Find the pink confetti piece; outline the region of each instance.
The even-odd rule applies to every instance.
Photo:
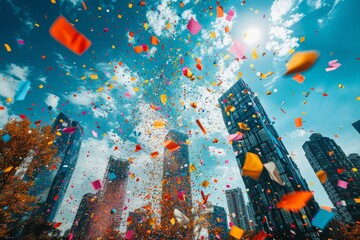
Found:
[[[242,59],[244,57],[246,49],[246,47],[237,40],[234,40],[234,41],[231,47],[230,48],[230,52],[235,55],[238,59]]]
[[[22,45],[25,44],[24,40],[20,39],[18,39],[17,42]]]
[[[329,67],[325,69],[326,72],[333,71],[340,67],[342,65],[336,61],[339,61],[337,60],[331,60],[333,61],[329,61],[329,64],[328,62]]]
[[[342,188],[347,189],[348,182],[342,180],[338,180],[338,182],[337,186]]]
[[[192,18],[191,18],[187,25],[187,29],[192,33],[190,34],[196,35],[202,28],[202,26],[196,21]]]
[[[96,132],[92,130],[92,134],[96,139],[98,136],[97,132]]]
[[[235,12],[234,10],[229,10],[227,14],[226,19],[227,21],[231,21],[234,16]]]
[[[131,96],[130,92],[125,92],[124,95],[125,97],[130,98],[131,98]]]
[[[91,181],[91,185],[95,191],[96,190],[97,190],[103,187],[102,186],[101,180],[96,180],[92,182]]]

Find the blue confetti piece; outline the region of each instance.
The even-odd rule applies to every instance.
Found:
[[[108,174],[109,179],[112,180],[116,179],[117,177],[115,173],[111,172]]]
[[[28,81],[23,81],[19,83],[16,95],[15,96],[15,100],[17,101],[21,101],[25,99],[27,92],[30,88],[30,84],[32,84]]]
[[[6,134],[2,136],[2,139],[5,143],[9,141],[11,138],[9,134]]]
[[[321,209],[320,210],[316,215],[312,221],[312,225],[319,228],[323,230],[328,223],[334,216],[335,214],[331,212]]]

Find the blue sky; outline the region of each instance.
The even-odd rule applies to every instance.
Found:
[[[61,111],[81,123],[85,133],[81,154],[66,197],[57,218],[64,230],[70,226],[83,194],[92,191],[90,182],[103,177],[107,160],[111,154],[127,159],[133,158],[130,171],[140,180],[129,179],[127,210],[132,210],[148,202],[142,198],[149,192],[152,196],[151,202],[157,207],[161,192],[159,188],[162,174],[163,139],[169,129],[177,129],[190,135],[190,161],[198,170],[192,175],[194,201],[200,200],[199,192],[203,179],[212,182],[204,193],[211,193],[210,201],[227,208],[224,193],[227,185],[244,188],[231,147],[226,140],[227,133],[219,110],[216,106],[218,97],[235,82],[240,75],[258,95],[270,118],[274,119],[276,128],[307,181],[320,205],[331,205],[321,185],[307,161],[301,147],[313,131],[335,139],[347,154],[360,151],[360,137],[350,124],[360,119],[360,101],[355,100],[360,94],[359,50],[358,45],[360,38],[360,18],[355,10],[360,6],[360,2],[353,0],[310,1],[300,0],[253,1],[219,1],[226,14],[232,8],[236,16],[230,21],[216,17],[216,1],[183,1],[184,7],[180,8],[180,1],[170,0],[146,1],[146,6],[138,6],[139,1],[85,1],[87,8],[86,12],[80,0],[61,1],[23,1],[6,0],[0,2],[0,76],[1,80],[0,103],[6,109],[0,111],[0,124],[24,114],[33,121],[41,120],[48,124]],[[81,56],[76,55],[54,40],[49,34],[49,27],[59,15],[63,15],[82,33],[91,40],[92,46]],[[304,73],[305,81],[302,85],[287,77],[283,77],[291,48],[297,51],[316,49],[321,55],[313,68]],[[24,101],[7,102],[8,97],[14,99],[19,81],[31,81],[31,88]],[[239,61],[228,51],[235,38],[247,46],[246,59]],[[202,30],[196,35],[191,35],[186,26],[191,16],[202,25]],[[203,76],[201,80],[191,81],[180,73],[183,66],[188,66],[196,77]],[[147,53],[136,54],[132,47],[146,43],[151,50]],[[335,59],[342,64],[336,71],[326,72],[328,62]],[[152,125],[155,120],[161,120],[167,123],[165,129],[154,129]],[[293,122],[295,117],[302,117],[304,122],[303,128],[296,129]],[[195,120],[199,118],[209,133],[204,136],[196,124]],[[155,46],[150,44],[150,36],[157,36],[161,44]],[[195,58],[202,58],[203,70],[197,70]],[[258,74],[270,71],[275,73],[263,80]],[[149,157],[152,151],[158,151],[161,155],[154,160]],[[167,94],[167,101],[165,105],[159,100],[162,94]],[[140,144],[144,150],[134,153],[136,144]],[[253,59],[252,52],[255,47],[259,58]],[[7,52],[3,44],[8,44],[13,51]],[[183,127],[177,124],[178,117],[182,117]],[[191,101],[197,103],[196,110],[190,106]],[[90,79],[91,74],[97,74],[98,80]],[[159,106],[158,110],[152,110],[151,105]],[[220,139],[218,143],[211,143],[214,138]],[[184,57],[184,64],[180,65],[180,57]],[[230,27],[230,32],[223,31],[226,26]],[[134,33],[134,38],[129,37],[130,31]],[[345,88],[339,88],[337,84],[343,84]],[[305,41],[300,42],[300,37],[305,37]],[[97,132],[97,139],[91,132]],[[51,111],[47,109],[49,105],[53,107]]]

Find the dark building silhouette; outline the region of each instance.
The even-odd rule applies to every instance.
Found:
[[[250,224],[248,219],[246,206],[244,197],[241,189],[240,188],[236,188],[236,189],[225,190],[226,197],[228,206],[228,210],[230,217],[231,221],[234,225],[243,229],[244,230],[250,230]]]
[[[166,239],[191,239],[193,234],[193,227],[191,223],[186,228],[178,223],[172,225],[171,221],[174,217],[174,209],[177,209],[184,214],[191,220],[192,195],[191,190],[191,184],[189,168],[189,152],[188,145],[184,143],[189,137],[185,134],[172,130],[166,135],[164,142],[170,140],[171,140],[181,146],[181,148],[172,152],[166,148],[164,150],[163,175],[161,211],[161,224],[162,232],[166,235]],[[185,195],[185,199],[183,199],[183,195]]]
[[[323,185],[331,201],[336,208],[337,213],[342,220],[348,223],[353,223],[360,220],[360,206],[355,202],[354,198],[359,198],[360,194],[360,183],[358,177],[358,173],[353,171],[356,163],[349,161],[342,149],[338,146],[334,140],[327,137],[323,137],[320,133],[315,133],[310,136],[310,141],[306,141],[302,146],[305,152],[305,155],[315,172],[315,173],[321,170],[325,171],[327,175],[327,180]],[[338,180],[344,181],[348,184],[346,189],[338,186]]]
[[[248,194],[251,206],[254,210],[255,222],[258,227],[270,233],[277,239],[291,239],[296,234],[297,239],[319,239],[319,234],[317,230],[311,226],[311,220],[319,210],[319,206],[314,199],[310,200],[307,205],[298,213],[285,211],[276,207],[276,203],[279,202],[284,195],[296,191],[309,191],[309,187],[301,175],[296,165],[290,157],[287,151],[274,127],[272,122],[267,115],[258,98],[241,78],[227,91],[220,97],[219,103],[226,128],[231,135],[237,132],[243,133],[243,139],[239,141],[232,141],[233,148],[239,168],[241,168],[244,164],[246,153],[251,152],[257,154],[263,163],[274,162],[278,168],[280,176],[285,185],[283,186],[273,181],[265,168],[258,180],[254,180],[248,177],[243,177],[246,188],[249,190]],[[239,123],[247,124],[245,127]]]
[[[89,236],[90,228],[90,224],[93,218],[94,212],[94,208],[97,204],[98,199],[96,195],[91,193],[88,193],[83,196],[75,217],[73,224],[70,231],[74,240],[80,240],[85,239]]]
[[[357,121],[353,123],[352,122],[353,127],[357,130],[358,133],[360,133],[360,120]]]
[[[351,163],[356,169],[358,171],[356,175],[357,175],[358,179],[360,176],[360,155],[356,153],[352,153],[348,155],[348,158]]]
[[[214,206],[214,212],[209,214],[211,215],[209,221],[210,226],[208,230],[209,238],[209,239],[213,240],[214,239],[227,239],[228,237],[228,228],[227,215],[224,207],[218,206]]]
[[[54,145],[58,147],[58,154],[61,158],[61,162],[58,168],[58,170],[52,183],[48,193],[45,201],[41,205],[40,209],[41,213],[45,218],[48,222],[53,222],[58,210],[60,207],[68,187],[69,183],[78,160],[78,158],[80,151],[83,133],[83,130],[79,123],[79,122],[72,120],[64,114],[60,113],[57,117],[53,124],[53,132],[58,132],[62,135],[54,141]],[[63,129],[68,129],[71,128],[73,132],[67,132]],[[38,179],[43,183],[42,179]]]
[[[256,230],[257,228],[255,221],[255,216],[253,215],[255,215],[253,210],[250,204],[248,202],[246,205],[247,213],[247,215],[250,226],[250,230]]]
[[[91,222],[89,236],[94,239],[102,237],[109,238],[117,236],[120,226],[122,218],[128,178],[128,174],[130,166],[129,161],[117,158],[114,156],[110,156],[104,178],[102,187],[97,194],[98,198],[97,204],[94,208],[94,220]]]

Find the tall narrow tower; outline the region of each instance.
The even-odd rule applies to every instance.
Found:
[[[165,147],[164,152],[163,174],[162,191],[161,214],[161,225],[163,233],[166,237],[166,239],[192,239],[193,232],[193,228],[191,220],[191,209],[192,203],[191,184],[189,168],[189,154],[188,145],[184,143],[189,137],[185,134],[172,130],[166,135],[164,142],[170,140],[180,146],[178,150],[169,149]],[[190,223],[183,226],[176,222],[174,214],[174,209],[178,209],[182,213],[190,220]]]
[[[110,156],[103,182],[103,188],[97,194],[98,200],[94,210],[94,218],[91,222],[91,224],[89,236],[95,239],[101,237],[110,238],[116,236],[121,224],[127,185],[128,180],[129,164],[128,160],[119,159],[114,156]]]
[[[247,213],[247,211],[243,194],[240,188],[236,188],[236,189],[225,190],[226,197],[227,201],[230,218],[233,224],[245,230],[250,230],[250,224],[248,220]]]
[[[248,190],[250,203],[254,210],[256,223],[259,228],[273,234],[274,238],[281,239],[290,239],[293,237],[300,239],[304,238],[318,239],[318,233],[311,225],[311,220],[319,209],[318,205],[314,199],[310,200],[305,208],[298,213],[290,212],[285,211],[276,207],[276,203],[286,194],[296,191],[309,191],[308,185],[302,177],[296,165],[289,156],[287,151],[268,116],[262,106],[258,98],[251,90],[241,78],[227,91],[219,98],[219,103],[226,128],[230,135],[240,131],[243,135],[242,140],[232,142],[233,148],[239,168],[241,169],[244,164],[246,153],[251,152],[257,154],[263,163],[274,162],[278,168],[280,176],[285,185],[283,186],[271,180],[270,176],[265,169],[258,180],[254,180],[248,177],[243,177],[244,183]]]
[[[315,133],[310,136],[310,141],[307,141],[302,145],[306,156],[315,172],[322,170],[326,172],[327,178],[323,185],[330,199],[337,210],[337,213],[342,220],[349,223],[354,223],[354,221],[360,221],[360,207],[358,203],[356,203],[355,198],[360,198],[360,183],[358,175],[357,168],[354,173],[354,167],[356,167],[356,162],[350,161],[342,150],[340,146],[338,146],[334,140],[327,137],[323,137],[320,133]],[[339,183],[344,183],[340,185]]]

